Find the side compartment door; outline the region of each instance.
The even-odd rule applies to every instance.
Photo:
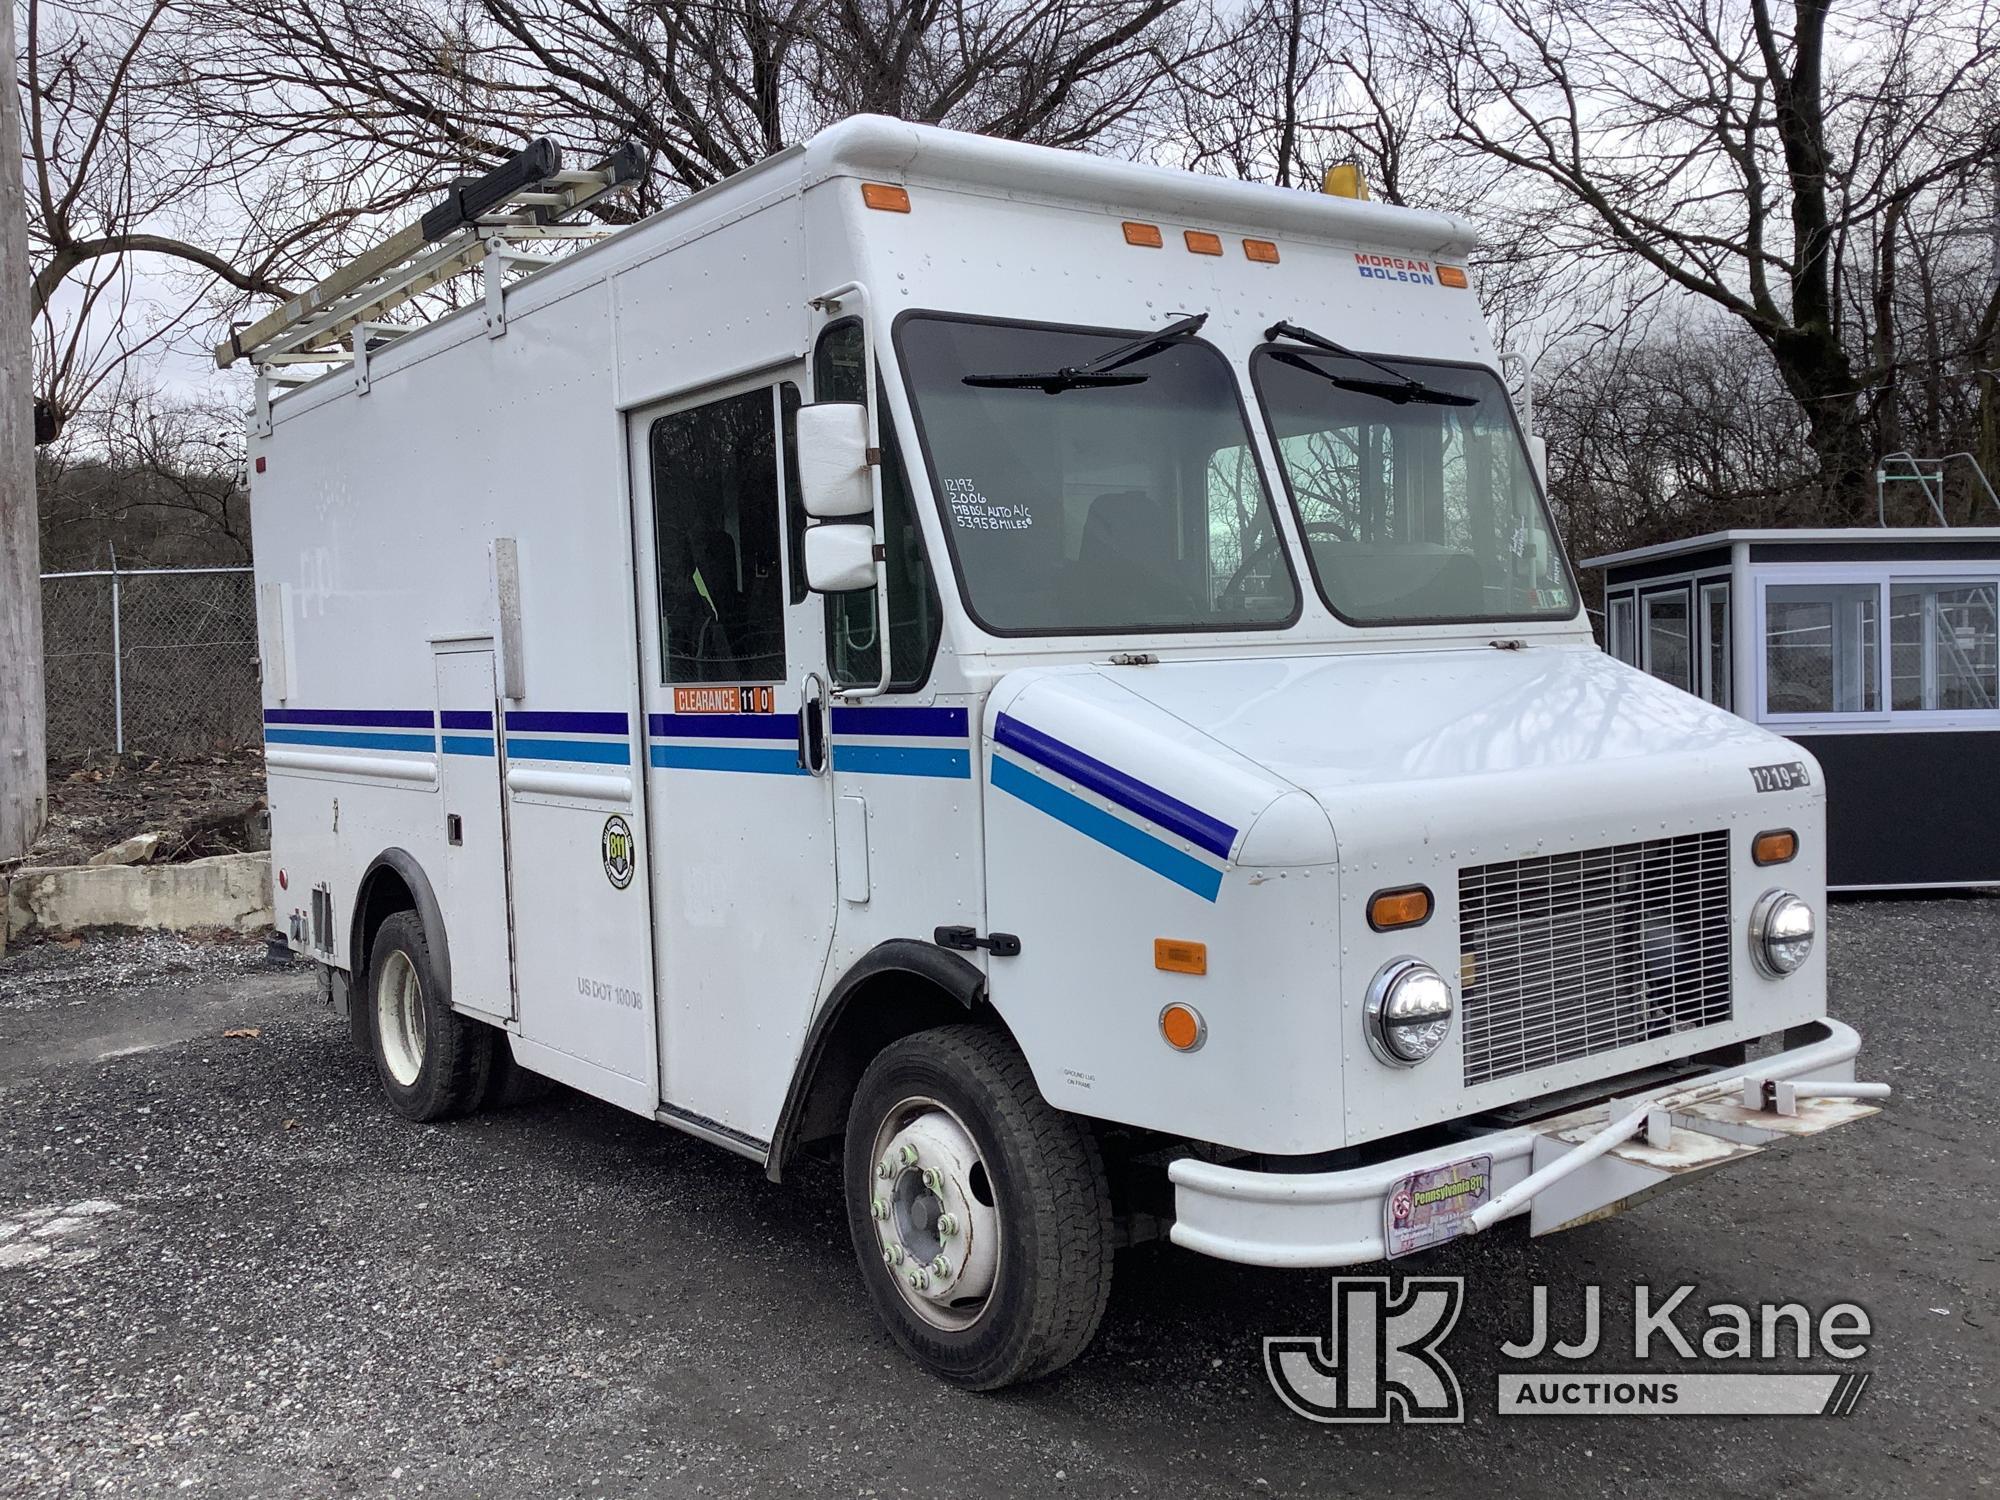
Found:
[[[434,672],[441,733],[441,815],[445,822],[441,901],[445,905],[453,1003],[501,1022],[515,1014],[508,901],[506,831],[495,726],[496,686],[491,640],[434,642]]]
[[[794,527],[784,432],[798,397],[795,381],[765,382],[633,414],[629,424],[642,680],[647,722],[647,793],[663,1111],[699,1131],[758,1155],[777,1115],[818,994],[836,912],[831,787],[820,725],[800,707],[825,693],[818,671],[825,658],[822,600],[806,593],[787,539]]]

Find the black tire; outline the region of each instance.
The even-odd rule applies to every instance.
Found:
[[[361,1001],[368,1006],[368,1029],[378,1076],[393,1108],[412,1121],[431,1121],[456,1117],[478,1108],[484,1098],[493,1063],[496,1035],[490,1027],[461,1016],[432,998],[443,992],[419,918],[407,910],[386,917],[377,933],[370,954],[367,992]],[[417,992],[412,1025],[397,1025],[403,1011],[393,992],[405,983],[414,983]]]
[[[1106,1306],[1111,1281],[1113,1221],[1105,1172],[1097,1141],[1081,1119],[1054,1109],[1040,1095],[1027,1064],[1003,1032],[965,1024],[922,1032],[894,1042],[874,1059],[857,1086],[846,1131],[844,1177],[851,1236],[872,1301],[900,1348],[948,1383],[988,1391],[1050,1374],[1076,1359],[1090,1343]],[[998,1260],[990,1289],[967,1327],[941,1328],[916,1311],[887,1263],[872,1206],[878,1193],[876,1146],[889,1121],[920,1099],[942,1104],[975,1144],[999,1221]]]

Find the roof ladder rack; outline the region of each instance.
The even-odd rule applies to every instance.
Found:
[[[543,137],[482,177],[456,181],[432,209],[248,327],[235,329],[213,352],[219,368],[245,358],[259,369],[311,363],[331,364],[366,355],[352,340],[377,344],[408,329],[371,328],[385,315],[452,277],[483,264],[487,267],[488,333],[504,332],[503,281],[508,268],[540,268],[550,261],[528,250],[535,242],[593,240],[616,231],[613,226],[563,223],[606,199],[632,191],[644,177],[645,155],[629,142],[589,169],[564,171],[557,144]]]

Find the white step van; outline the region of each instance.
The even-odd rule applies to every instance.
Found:
[[[1405,1255],[1516,1216],[1546,1233],[1780,1141],[1870,1114],[1853,1031],[1826,1016],[1822,787],[1804,751],[1597,650],[1464,264],[1474,233],[1457,219],[859,117],[615,233],[574,212],[633,180],[629,159],[567,173],[542,145],[217,352],[257,368],[250,438],[276,901],[291,949],[318,962],[396,1110],[423,1121],[482,1108],[526,1070],[785,1171],[811,1151],[839,1159],[860,1273],[896,1342],[944,1379],[984,1389],[1055,1371],[1085,1349],[1104,1309],[1114,1248],[1157,1234],[1198,1253],[1269,1267],[1345,1267]],[[384,317],[459,271],[484,273],[484,294],[428,324]]]

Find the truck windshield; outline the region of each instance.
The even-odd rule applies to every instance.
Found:
[[[1281,626],[1297,616],[1298,592],[1229,365],[1217,351],[1170,327],[1156,348],[1144,349],[1133,332],[1105,333],[927,315],[902,319],[895,336],[967,608],[984,627],[998,634],[1132,633]],[[1139,350],[1109,373],[1078,373],[1121,345]]]
[[[1514,422],[1509,395],[1491,371],[1479,367],[1390,359],[1362,360],[1279,344],[1253,356],[1253,375],[1305,538],[1315,579],[1329,608],[1349,622],[1367,624],[1569,618],[1578,602]],[[1384,371],[1405,376],[1424,396],[1384,379]]]

